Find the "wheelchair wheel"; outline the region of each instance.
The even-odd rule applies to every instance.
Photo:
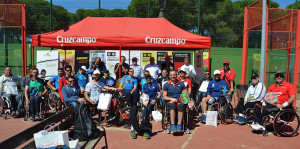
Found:
[[[220,118],[223,123],[228,124],[233,123],[233,115],[234,113],[232,105],[225,100],[221,100],[218,105],[218,113]]]
[[[290,110],[286,110],[279,112],[275,117],[275,122],[274,120],[273,126],[275,130],[275,132],[281,136],[285,137],[289,137],[294,135],[298,131],[300,123],[299,122],[299,117],[294,111]]]
[[[165,116],[166,110],[165,112],[166,108],[165,110],[165,104],[163,104],[162,107],[162,122],[161,120],[162,129],[165,130]]]
[[[58,113],[62,111],[63,109],[63,104],[61,100],[56,100],[55,108],[55,112]]]
[[[60,100],[59,94],[57,92],[53,92],[49,94],[47,102],[49,103],[47,103],[49,107],[52,111],[56,112],[56,107],[55,109],[57,100]]]

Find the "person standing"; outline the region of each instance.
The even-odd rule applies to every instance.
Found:
[[[165,58],[165,62],[163,64],[162,62],[161,69],[166,69],[169,74],[170,70],[175,70],[174,63],[173,64],[170,60],[170,56],[166,56]]]
[[[144,77],[143,72],[143,68],[139,65],[137,63],[138,59],[136,57],[132,58],[132,65],[129,67],[134,69],[134,75],[133,76],[137,78],[139,78]]]
[[[159,74],[161,73],[161,69],[160,69],[159,65],[155,64],[154,60],[155,61],[156,60],[152,57],[150,57],[150,63],[145,66],[144,71],[148,70],[153,79],[157,80],[155,79],[157,79]]]
[[[190,64],[190,58],[189,57],[185,57],[184,60],[184,65],[179,68],[179,70],[182,70],[186,72],[186,77],[190,77],[190,75],[196,76],[196,72],[194,66]]]
[[[128,64],[126,63],[125,62],[126,59],[125,56],[121,56],[121,62],[116,64],[114,70],[114,72],[116,76],[116,80],[119,80],[117,79],[121,78],[128,73],[129,68],[130,68]],[[121,67],[121,76],[119,76],[119,70]]]

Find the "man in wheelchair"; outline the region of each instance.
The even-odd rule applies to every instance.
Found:
[[[17,86],[17,82],[19,81],[20,77],[17,76],[12,74],[11,72],[11,68],[10,67],[6,67],[4,73],[0,78],[0,94],[2,99],[6,98],[10,104],[11,115],[14,116],[16,113],[17,117],[20,113],[21,107],[22,105],[21,94],[18,93]],[[1,112],[0,114],[2,114]],[[13,100],[14,99],[16,100]]]
[[[35,120],[40,119],[39,113],[40,111],[40,104],[43,96],[46,95],[47,91],[47,88],[45,83],[42,79],[38,78],[38,69],[34,68],[33,70],[32,68],[32,78],[29,80],[27,82],[25,86],[25,93],[26,105],[27,107],[30,103],[30,114],[31,112],[30,120]]]
[[[249,88],[248,89],[245,97],[244,100],[240,100],[235,111],[240,115],[235,119],[232,120],[235,121],[241,124],[245,124],[247,120],[246,117],[245,111],[248,109],[252,108],[252,110],[257,103],[259,103],[258,104],[262,102],[265,95],[266,89],[265,85],[259,81],[259,76],[257,73],[253,73],[251,77],[251,79],[252,83],[251,83]]]
[[[207,97],[204,97],[202,101],[202,105],[203,113],[201,121],[205,123],[206,121],[206,116],[208,104],[214,104],[215,102],[219,102],[221,98],[221,94],[220,89],[224,86],[229,87],[228,83],[225,81],[220,79],[220,74],[221,74],[219,70],[215,70],[214,73],[214,78],[213,80],[209,82],[206,93]]]
[[[170,80],[166,83],[164,84],[163,89],[163,98],[167,103],[168,110],[170,110],[171,128],[171,132],[181,132],[182,130],[182,123],[184,111],[186,107],[187,106],[183,103],[180,103],[179,98],[181,93],[183,92],[187,92],[185,85],[180,81],[176,78],[176,71],[172,70],[171,69],[169,76]],[[177,125],[176,127],[175,120],[175,112],[176,108],[178,111],[178,120]]]
[[[285,77],[283,73],[279,72],[277,72],[274,77],[276,81],[276,83],[272,84],[269,88],[267,92],[267,93],[272,92],[276,93],[276,94],[278,98],[277,103],[268,103],[266,102],[265,104],[259,103],[255,105],[254,110],[254,124],[249,126],[251,126],[253,130],[265,130],[265,127],[261,125],[263,125],[263,120],[264,116],[265,116],[272,112],[273,109],[293,109],[292,103],[296,100],[296,90],[293,84],[289,83],[290,82],[285,81]]]
[[[70,76],[67,81],[67,85],[63,86],[62,89],[62,93],[64,100],[64,102],[68,103],[74,107],[74,108],[76,107],[78,103],[85,103],[86,101],[82,96],[80,88],[78,85],[75,85],[75,81],[76,81],[74,77],[72,76]]]

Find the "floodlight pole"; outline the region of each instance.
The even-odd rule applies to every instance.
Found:
[[[98,12],[99,10],[98,14],[99,18],[101,15],[100,11],[101,5],[101,0],[99,0],[99,5]]]
[[[150,18],[150,0],[148,0],[148,18]]]
[[[266,17],[267,13],[267,0],[263,0],[263,4],[262,21],[262,29],[261,46],[261,55],[260,72],[260,81],[263,82],[264,82],[265,78],[265,60],[266,44],[266,27],[267,19],[266,21],[267,15]]]
[[[296,9],[298,9],[298,0],[296,0]]]
[[[200,0],[198,0],[198,35],[200,35]]]

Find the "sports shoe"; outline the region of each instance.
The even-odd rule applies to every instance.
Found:
[[[35,116],[35,120],[39,120],[40,118],[39,114],[36,114]]]
[[[258,124],[258,130],[260,130],[264,131],[265,129],[265,127],[261,125]]]
[[[29,120],[34,120],[34,115],[32,114],[29,118]]]
[[[182,130],[182,126],[181,125],[177,125],[177,132],[181,132]]]
[[[12,111],[10,115],[13,116],[15,115],[15,111]]]
[[[257,123],[255,123],[249,126],[254,130],[259,130],[259,124]]]
[[[203,114],[202,117],[202,122],[206,123],[206,114]]]
[[[148,133],[144,133],[143,135],[145,139],[151,139],[151,137]]]
[[[135,133],[135,131],[131,131],[130,133],[130,137],[133,139],[136,139],[137,137]]]
[[[233,121],[238,122],[239,122],[242,117],[240,116],[236,117],[238,118],[233,119]]]
[[[245,124],[246,122],[246,118],[245,117],[241,117],[238,121],[239,124]]]
[[[171,125],[171,128],[170,129],[172,133],[177,131],[177,128],[175,124]]]
[[[19,116],[20,115],[20,111],[18,109],[16,112],[16,116]]]

